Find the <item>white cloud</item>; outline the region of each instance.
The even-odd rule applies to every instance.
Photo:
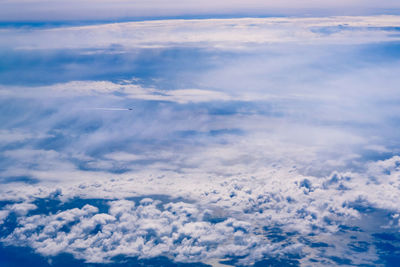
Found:
[[[6,210],[10,212],[13,212],[20,216],[24,216],[31,210],[33,210],[37,208],[37,206],[31,203],[27,203],[23,202],[25,203],[20,203],[9,205],[6,206],[5,209]]]
[[[100,213],[96,207],[87,205],[80,209],[75,208],[48,215],[35,215],[26,217],[26,212],[19,213],[18,226],[9,236],[2,240],[8,244],[32,246],[37,252],[46,255],[54,255],[60,252],[72,253],[75,257],[91,262],[107,262],[116,255],[139,256],[144,259],[163,255],[182,262],[201,261],[205,262],[231,256],[245,256],[240,262],[246,265],[264,258],[291,253],[302,254],[305,250],[312,254],[321,252],[318,247],[309,248],[296,239],[311,234],[316,234],[316,242],[335,234],[340,229],[338,225],[344,225],[362,220],[364,215],[355,210],[350,204],[361,199],[371,207],[390,210],[396,215],[399,211],[397,203],[400,202],[398,156],[387,160],[370,163],[371,168],[361,173],[335,173],[326,177],[303,176],[288,169],[271,169],[269,175],[264,171],[265,176],[223,179],[213,177],[189,181],[185,179],[146,180],[145,185],[139,177],[132,180],[122,176],[112,181],[105,179],[96,181],[106,186],[85,188],[87,194],[98,197],[111,190],[114,196],[124,191],[134,197],[131,190],[134,186],[139,192],[146,193],[145,186],[153,187],[147,192],[156,193],[154,189],[162,187],[160,192],[167,192],[173,196],[190,196],[190,203],[186,202],[152,199],[148,197],[136,202],[126,199],[110,201],[108,213]],[[286,233],[294,231],[298,233],[287,237],[280,242],[274,241],[274,237],[269,237],[268,229],[278,226]],[[73,197],[79,195],[79,190],[76,186],[63,188],[63,194]],[[355,255],[353,260],[361,265],[372,259],[370,253],[363,257]],[[224,218],[214,224],[209,221],[214,218]],[[70,224],[70,231],[60,230]],[[371,176],[376,177],[376,182],[371,183]],[[333,247],[327,249],[333,253],[337,253]],[[286,246],[293,241],[294,245]]]
[[[0,142],[3,143],[7,143],[14,142],[23,141],[27,139],[32,138],[32,134],[26,133],[22,133],[17,131],[9,130],[1,130],[0,133]]]
[[[0,225],[4,223],[5,219],[8,217],[9,213],[9,211],[7,210],[0,210]]]
[[[28,132],[22,129],[13,129],[9,130],[7,129],[3,129],[1,130],[0,131],[0,145],[3,145],[16,142],[21,142],[26,141],[30,139],[40,139],[52,136],[48,135],[37,133]],[[12,95],[11,91],[9,95]]]
[[[133,161],[143,159],[143,157],[142,156],[129,153],[123,152],[115,152],[106,155],[103,157],[117,161]]]
[[[107,49],[117,43],[121,51],[140,48],[153,48],[172,47],[178,44],[182,46],[230,49],[256,48],[261,45],[290,43],[315,45],[316,44],[360,44],[379,41],[396,41],[400,38],[384,28],[387,27],[398,27],[400,23],[399,16],[360,16],[344,17],[306,18],[252,18],[230,19],[180,20],[162,20],[105,24],[86,26],[62,27],[46,29],[4,29],[0,32],[0,36],[3,40],[1,47],[24,49]],[[337,29],[327,34],[322,30]],[[194,33],[193,28],[197,29]]]
[[[166,101],[181,103],[219,101],[223,101],[234,100],[234,98],[225,93],[216,91],[196,89],[163,90],[152,88],[145,88],[136,84],[120,84],[107,81],[71,81],[73,82],[61,83],[47,86],[35,87],[31,88],[16,86],[4,86],[4,91],[8,91],[8,96],[30,97],[35,98],[52,97],[59,98],[71,96],[98,96],[105,95],[112,98],[127,98],[143,100]],[[120,93],[124,95],[121,97],[113,96],[112,93]],[[107,108],[111,110],[114,108]],[[94,106],[92,109],[96,109]]]
[[[62,251],[72,253],[75,257],[84,259],[89,262],[104,262],[117,255],[139,256],[143,259],[163,255],[174,256],[176,260],[185,262],[206,260],[210,258],[221,257],[226,254],[234,255],[238,253],[244,255],[250,252],[252,247],[257,244],[264,247],[263,251],[254,256],[254,260],[268,253],[272,253],[276,245],[271,245],[261,237],[244,235],[239,233],[234,233],[234,226],[244,224],[234,219],[213,225],[208,222],[201,222],[201,212],[195,205],[179,202],[164,205],[165,210],[160,210],[155,206],[156,202],[149,202],[135,206],[132,201],[123,200],[111,202],[110,207],[110,214],[94,214],[95,208],[87,205],[81,209],[68,210],[54,215],[45,216],[37,215],[19,220],[21,226],[3,241],[12,244],[16,242],[22,244],[26,242],[40,253],[47,255],[54,255]],[[62,227],[76,220],[69,232],[59,231]],[[44,225],[43,229],[37,235],[31,230]],[[231,245],[232,238],[238,240]],[[101,231],[93,232],[98,226]]]

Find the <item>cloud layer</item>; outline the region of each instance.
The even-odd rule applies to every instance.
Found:
[[[271,264],[271,259],[282,264],[366,264],[385,265],[398,246],[399,208],[399,148],[398,129],[400,96],[398,92],[400,59],[398,40],[399,17],[395,16],[361,17],[176,20],[136,22],[67,27],[22,28],[10,27],[1,29],[0,90],[0,239],[3,245],[28,247],[50,259],[61,253],[68,253],[86,262],[99,263],[118,262],[118,257],[143,258],[165,257],[174,262],[199,262],[216,265],[220,260],[232,265]]]
[[[196,183],[197,190],[189,189],[194,183],[184,178],[175,181],[170,177],[155,181],[145,179],[145,184],[136,179],[100,180],[94,185],[67,188],[47,196],[50,200],[62,197],[74,197],[81,192],[88,197],[106,197],[110,191],[113,198],[125,197],[119,200],[108,200],[106,209],[102,214],[98,208],[81,200],[81,207],[61,210],[54,214],[41,214],[26,216],[27,212],[38,207],[28,202],[6,206],[3,210],[18,215],[18,226],[2,241],[10,245],[30,246],[43,255],[52,256],[65,251],[87,262],[107,262],[119,255],[144,258],[166,256],[180,262],[207,262],[213,259],[240,258],[238,264],[248,265],[268,257],[284,258],[299,255],[302,263],[321,262],[334,264],[337,258],[349,259],[352,264],[379,263],[378,255],[371,254],[366,250],[348,250],[345,243],[332,243],[336,232],[356,236],[357,242],[350,243],[357,247],[361,244],[371,246],[374,241],[367,231],[382,231],[383,227],[399,229],[398,212],[399,156],[390,159],[369,164],[367,172],[361,173],[335,173],[327,177],[303,177],[297,173],[284,170],[270,174],[268,178],[238,179],[199,179]],[[131,187],[142,193],[146,192],[145,187],[159,188],[151,192],[176,192],[176,198],[161,198],[162,195],[132,199]],[[372,220],[363,209],[385,210],[387,218],[381,218],[380,226],[374,229],[368,220]],[[178,200],[177,196],[183,196],[190,190],[190,198]],[[38,200],[32,197],[33,204]],[[178,189],[175,183],[181,184]]]
[[[181,46],[230,49],[250,48],[262,48],[262,45],[295,43],[296,44],[360,44],[399,40],[399,36],[394,34],[400,25],[399,16],[369,16],[343,17],[297,18],[258,18],[183,20],[160,20],[106,24],[83,26],[71,26],[45,29],[37,28],[3,29],[0,33],[3,40],[1,47],[13,47],[21,49],[101,49],[97,51],[87,51],[87,53],[123,53],[124,49],[141,48],[157,48]],[[108,48],[112,48],[108,51],[101,51]]]

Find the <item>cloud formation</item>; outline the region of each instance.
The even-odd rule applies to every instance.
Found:
[[[11,234],[1,240],[7,244],[33,247],[38,253],[49,256],[64,252],[69,252],[79,259],[83,259],[88,262],[108,262],[118,255],[126,255],[131,257],[150,258],[160,256],[170,257],[179,262],[194,262],[231,257],[240,257],[238,264],[248,265],[268,257],[286,257],[293,254],[299,255],[304,264],[320,253],[319,261],[334,263],[330,257],[349,257],[353,264],[366,264],[370,261],[376,261],[378,257],[361,250],[357,253],[347,251],[343,255],[340,247],[312,246],[311,252],[307,242],[318,244],[322,242],[332,242],[323,239],[338,232],[347,231],[353,235],[366,230],[361,222],[369,219],[363,211],[364,208],[387,210],[391,217],[386,220],[387,226],[399,228],[398,211],[399,156],[387,160],[374,162],[369,164],[367,172],[360,173],[335,173],[326,177],[303,176],[289,170],[272,173],[266,178],[223,179],[218,182],[214,178],[209,180],[201,179],[197,181],[197,190],[190,189],[190,199],[186,200],[160,199],[156,196],[130,199],[132,185],[159,188],[163,186],[163,192],[177,192],[175,197],[185,195],[193,181],[162,179],[142,183],[134,179],[120,179],[111,181],[101,180],[87,188],[80,186],[65,189],[61,195],[50,194],[49,199],[63,197],[75,197],[78,192],[89,193],[88,197],[107,195],[107,191],[120,192],[121,196],[125,194],[125,199],[115,200],[108,200],[108,211],[101,213],[97,207],[87,204],[80,208],[75,208],[59,211],[55,214],[41,214],[26,216],[26,210],[36,209],[35,205],[25,202],[4,207],[6,212],[15,212],[19,216],[18,225]],[[309,239],[301,239],[307,235]],[[145,192],[142,187],[139,192]],[[372,242],[368,239],[362,242]]]
[[[23,28],[16,30],[12,28],[1,30],[0,35],[4,40],[0,46],[5,47],[15,47],[21,49],[91,49],[98,48],[99,52],[120,53],[119,48],[131,49],[136,48],[156,48],[180,46],[228,49],[240,49],[252,47],[258,48],[262,45],[287,43],[304,44],[360,44],[381,41],[395,41],[400,39],[393,33],[400,24],[399,16],[368,16],[304,18],[261,18],[178,20],[160,20],[105,24],[84,26],[73,26],[50,28]],[[115,48],[109,51],[101,51],[105,48]]]
[[[233,265],[247,265],[269,259],[289,260],[306,265],[321,264],[382,264],[385,251],[378,236],[392,235],[399,227],[399,195],[398,100],[399,69],[398,36],[399,19],[396,15],[363,17],[176,20],[138,22],[69,27],[21,28],[10,27],[1,31],[2,44],[0,65],[6,72],[0,75],[0,227],[2,244],[29,247],[50,258],[64,251],[87,262],[119,261],[116,256],[147,258],[164,256],[177,262],[215,263],[225,258]]]

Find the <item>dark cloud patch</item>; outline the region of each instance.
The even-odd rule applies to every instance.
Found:
[[[176,83],[176,79],[185,79],[187,88],[194,85],[189,83],[190,77],[215,65],[219,58],[223,58],[226,53],[195,48],[141,49],[129,49],[116,45],[105,49],[93,50],[71,49],[37,50],[0,50],[0,84],[13,85],[27,85],[31,86],[48,85],[76,80],[108,80],[117,82],[123,80],[138,79],[146,86],[157,86],[165,89],[172,88],[180,88],[183,84]],[[198,59],[194,62],[192,58]]]
[[[6,177],[0,178],[0,183],[6,183],[4,184],[11,183],[20,183],[35,184],[39,183],[39,179],[34,178],[29,176],[9,176],[11,177]]]
[[[300,262],[297,260],[298,256],[292,254],[292,258],[285,258],[275,257],[256,262],[253,266],[256,267],[269,266],[273,267],[284,266],[300,266]],[[228,265],[237,266],[238,262],[239,259],[240,261],[240,257],[239,257],[228,260],[220,261],[220,263]]]
[[[347,258],[343,258],[335,256],[332,256],[328,258],[331,260],[336,264],[339,265],[352,265],[352,261],[351,260]]]
[[[358,241],[360,242],[352,242],[348,243],[348,247],[352,250],[356,252],[367,252],[370,246],[371,245],[367,242],[363,241]]]
[[[150,259],[142,259],[130,257],[126,257],[125,255],[117,256],[113,258],[113,263],[104,264],[94,263],[86,263],[82,260],[75,259],[71,254],[60,254],[56,256],[46,257],[35,254],[31,248],[25,247],[17,247],[0,245],[0,262],[1,266],[8,267],[30,266],[31,265],[47,267],[55,266],[64,267],[70,266],[85,267],[121,267],[125,266],[132,267],[150,266],[181,267],[210,266],[202,263],[176,263],[165,257],[158,257]]]
[[[103,199],[87,199],[75,198],[64,202],[56,197],[52,198],[41,198],[35,199],[32,203],[36,205],[38,208],[29,212],[28,215],[37,215],[41,214],[45,215],[54,214],[67,210],[76,208],[80,209],[86,205],[90,205],[98,208],[100,213],[106,213],[109,207],[107,202],[111,200]]]

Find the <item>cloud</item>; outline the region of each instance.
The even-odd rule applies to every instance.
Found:
[[[196,188],[193,188],[193,180],[150,180],[146,179],[146,183],[121,177],[111,182],[107,179],[96,181],[105,185],[85,189],[87,193],[97,197],[110,190],[114,192],[130,191],[134,187],[163,187],[162,191],[171,193],[176,192],[176,196],[190,195],[190,201],[185,201],[152,197],[142,197],[108,200],[108,210],[101,214],[96,206],[87,204],[80,208],[71,208],[60,210],[55,214],[40,214],[26,216],[26,211],[18,213],[18,225],[11,234],[1,240],[9,245],[30,246],[43,255],[55,255],[61,252],[67,252],[88,262],[108,262],[118,255],[126,255],[131,257],[150,258],[161,256],[170,257],[179,262],[202,262],[229,257],[240,257],[238,264],[248,265],[268,257],[288,257],[292,254],[301,255],[300,259],[305,263],[310,259],[307,255],[318,255],[328,261],[334,255],[340,255],[342,248],[339,241],[333,246],[309,246],[309,242],[326,242],[332,245],[332,239],[347,228],[361,227],[361,230],[347,230],[354,235],[364,232],[362,220],[369,220],[368,215],[362,212],[362,205],[374,209],[388,210],[388,214],[398,214],[398,175],[400,171],[398,167],[399,157],[394,157],[387,160],[370,163],[367,171],[358,173],[341,173],[337,172],[325,177],[303,176],[290,170],[272,168],[268,177],[219,179],[213,178],[196,180]],[[377,258],[366,251],[347,255],[355,264],[363,264]],[[73,198],[79,194],[79,187],[64,187],[63,194]],[[32,204],[14,204],[4,210],[21,210],[22,205],[32,209],[37,207]],[[393,218],[396,222],[398,216],[391,216],[387,222]],[[390,226],[397,229],[397,223]],[[140,188],[141,194],[146,191]]]
[[[7,143],[14,142],[23,141],[27,139],[32,138],[32,135],[28,133],[22,133],[17,131],[7,130],[2,130],[0,133],[0,139],[2,143]]]
[[[35,139],[40,139],[47,138],[51,137],[48,135],[44,135],[39,133],[35,133],[22,131],[19,129],[10,129],[12,130],[6,129],[2,129],[4,130],[0,130],[0,145],[7,145],[11,143],[23,142]]]
[[[80,209],[74,209],[47,216],[40,215],[24,218],[19,221],[20,226],[2,242],[10,244],[21,244],[28,243],[38,252],[45,255],[54,255],[62,251],[72,253],[75,257],[84,259],[88,262],[106,262],[115,256],[120,255],[139,256],[143,258],[150,258],[162,255],[173,256],[178,261],[190,262],[222,257],[226,255],[244,255],[253,254],[252,249],[255,245],[262,247],[255,255],[248,256],[243,262],[256,260],[265,255],[275,253],[276,245],[269,244],[264,238],[246,234],[242,231],[251,232],[250,224],[232,219],[215,224],[201,220],[202,213],[195,205],[181,202],[164,204],[162,209],[156,207],[159,202],[149,199],[136,206],[133,201],[121,200],[110,202],[109,214],[100,214],[95,207],[87,205]],[[71,225],[68,231],[63,230],[67,225]],[[35,228],[43,228],[36,234]],[[232,244],[232,238],[236,241]]]
[[[105,155],[106,158],[111,159],[117,161],[133,161],[143,159],[143,157],[139,155],[132,154],[124,152],[116,152],[112,153]]]
[[[25,203],[20,203],[9,205],[6,206],[3,215],[3,220],[5,216],[6,218],[7,213],[13,212],[19,216],[25,216],[31,210],[33,210],[37,208],[37,206],[31,203],[29,203],[23,202]]]
[[[389,42],[397,39],[398,16],[379,16],[373,17],[234,19],[225,20],[153,21],[72,27],[28,28],[8,28],[0,33],[9,37],[2,50],[8,63],[6,75],[1,76],[0,116],[1,124],[0,182],[1,218],[6,234],[0,238],[3,244],[32,247],[36,252],[50,257],[64,252],[89,262],[111,262],[118,255],[147,258],[162,256],[181,262],[212,262],[226,257],[236,265],[247,265],[267,259],[281,260],[297,258],[304,265],[315,265],[315,258],[324,264],[336,264],[347,259],[353,264],[368,264],[379,259],[373,234],[380,231],[398,231],[399,162],[397,142],[399,63],[398,45]]]
[[[72,81],[64,84],[54,84],[54,85],[30,88],[24,87],[11,87],[7,86],[3,90],[8,96],[25,97],[29,96],[34,98],[38,98],[51,96],[53,92],[57,93],[53,96],[57,98],[72,96],[109,95],[118,94],[120,97],[143,100],[156,101],[168,101],[180,103],[201,102],[235,100],[226,93],[208,90],[196,89],[181,89],[168,91],[151,88],[144,88],[139,85],[133,84],[120,84],[107,81]],[[30,90],[32,93],[25,93]],[[118,108],[114,108],[114,110],[119,110]],[[114,98],[118,98],[118,96],[114,96]],[[108,108],[110,111],[113,108]],[[107,110],[106,107],[102,109]],[[97,109],[93,107],[92,109]]]
[[[397,41],[399,37],[393,34],[393,30],[400,25],[399,16],[371,16],[349,17],[343,16],[341,17],[302,18],[256,18],[222,19],[182,20],[159,20],[105,24],[85,26],[74,26],[64,27],[16,29],[12,28],[4,29],[0,32],[0,36],[5,40],[0,46],[4,48],[29,49],[105,49],[116,46],[122,47],[127,50],[141,48],[156,48],[171,47],[179,44],[179,46],[227,49],[242,49],[257,45],[290,43],[303,44],[360,44],[374,42],[378,39],[382,41]],[[195,27],[197,32],[191,31]]]
[[[7,210],[1,210],[0,213],[0,225],[4,223],[4,220],[8,217],[9,213],[9,211]]]

